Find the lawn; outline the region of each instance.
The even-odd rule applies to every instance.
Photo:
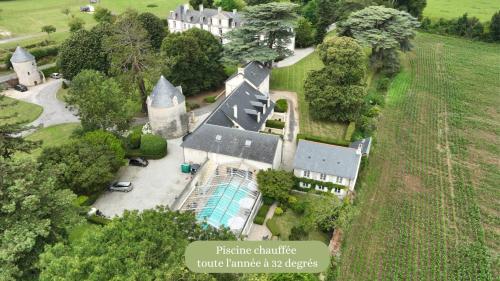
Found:
[[[0,100],[0,104],[5,105],[9,105],[5,107],[1,107],[0,116],[0,124],[21,122],[25,124],[29,123],[33,121],[39,117],[43,111],[42,107],[38,105],[22,101],[16,100],[5,96]]]
[[[303,133],[332,138],[340,139],[344,137],[347,126],[346,124],[342,124],[330,122],[319,121],[311,119],[309,112],[309,107],[304,96],[304,82],[309,71],[320,69],[323,65],[317,53],[315,52],[293,65],[283,68],[274,68],[271,75],[271,88],[274,90],[283,90],[295,92],[298,94],[300,121],[300,132]]]
[[[35,157],[39,156],[43,148],[55,146],[59,146],[70,142],[72,134],[76,129],[80,127],[80,123],[66,123],[52,126],[40,129],[25,138],[34,141],[42,141],[41,147],[34,150],[29,154],[21,153],[17,154],[16,157],[24,158],[25,157]]]
[[[385,107],[380,118],[375,145],[370,156],[368,168],[363,171],[358,182],[356,203],[359,213],[345,232],[342,248],[342,257],[339,280],[493,280],[493,276],[499,276],[500,224],[498,217],[500,210],[498,186],[500,179],[500,125],[499,121],[500,63],[500,45],[490,44],[428,34],[419,34],[415,41],[415,50],[402,56],[404,70],[396,77],[389,90]]]
[[[0,30],[11,32],[15,36],[36,34],[41,32],[41,27],[45,25],[52,25],[56,27],[58,32],[69,30],[67,24],[72,14],[85,20],[87,26],[95,24],[92,14],[80,13],[78,7],[88,5],[89,0],[17,0],[15,1],[1,1],[1,5]],[[94,5],[109,8],[113,13],[118,14],[129,8],[135,9],[141,12],[151,12],[162,18],[166,18],[167,14],[178,5],[188,1],[180,0],[150,0],[146,1],[130,0],[102,0],[100,4]],[[66,8],[70,10],[70,15],[66,15],[61,11]],[[155,4],[158,7],[146,7],[151,4]]]
[[[483,22],[490,21],[493,14],[500,9],[500,2],[497,0],[476,0],[472,1],[468,0],[427,0],[427,5],[424,11],[424,16],[436,19],[437,18],[445,18],[447,19],[456,18],[467,12],[469,16],[474,16],[478,18]]]
[[[293,210],[289,209],[280,216],[274,215],[272,220],[275,220],[278,227],[280,231],[280,240],[288,240],[288,236],[290,235],[290,231],[293,226],[298,226],[301,220],[301,215],[296,214]],[[308,240],[315,240],[323,242],[327,245],[329,244],[330,237],[325,233],[318,230],[314,230],[309,232]]]

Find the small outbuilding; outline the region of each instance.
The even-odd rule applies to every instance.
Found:
[[[20,84],[27,86],[32,86],[37,85],[43,83],[44,79],[43,73],[38,70],[35,57],[25,49],[18,45],[10,60],[14,70],[16,73]]]
[[[153,133],[160,135],[168,139],[183,137],[187,133],[188,127],[188,115],[187,115],[185,99],[180,86],[175,87],[163,76],[162,75],[147,100],[149,121]]]

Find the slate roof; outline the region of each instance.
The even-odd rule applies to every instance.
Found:
[[[253,131],[258,131],[266,121],[274,107],[274,103],[270,100],[270,106],[266,108],[265,114],[262,107],[268,98],[268,97],[263,94],[248,83],[249,82],[244,81],[225,99],[207,120],[208,124],[230,127],[234,125],[232,121],[236,122],[242,129]],[[237,117],[234,116],[234,106],[237,105]],[[260,121],[257,120],[256,112],[260,112]]]
[[[178,103],[181,103],[185,101],[185,97],[182,93],[182,89],[180,86],[176,87],[174,86],[162,75],[153,90],[150,96],[151,100],[151,106],[157,108],[164,108],[171,107],[174,105],[172,100],[174,96],[178,98]]]
[[[205,24],[209,24],[208,18],[214,17],[232,19],[237,26],[241,25],[242,19],[241,14],[237,13],[229,12],[225,11],[221,11],[221,13],[216,9],[204,8],[201,12],[197,10],[190,8],[186,10],[186,7],[183,5],[179,5],[175,10],[173,16],[169,14],[168,19],[180,20],[184,22],[195,24],[199,24],[201,23]]]
[[[356,154],[357,150],[349,147],[345,147],[313,142],[300,139],[296,152],[294,160],[294,168],[296,168],[329,175],[339,176],[345,178],[354,179],[358,172],[360,164],[361,155]]]
[[[370,137],[368,138],[362,139],[351,143],[350,146],[352,148],[358,149],[359,145],[361,145],[361,152],[363,156],[369,155],[369,151],[370,152],[372,138]]]
[[[243,71],[244,77],[254,85],[258,87],[269,75],[270,73],[270,69],[259,62],[253,61],[246,64]]]
[[[208,152],[221,154],[265,163],[272,164],[274,159],[276,150],[279,142],[279,137],[271,134],[264,134],[255,132],[209,124],[204,123],[192,133],[186,136],[181,146],[185,148],[189,148]],[[250,147],[245,145],[249,139],[251,142]]]
[[[34,61],[35,59],[35,57],[27,51],[27,50],[20,46],[17,46],[17,47],[10,60],[13,63],[20,63],[30,61]]]

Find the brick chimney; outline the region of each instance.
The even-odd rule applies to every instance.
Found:
[[[233,9],[233,14],[237,14],[237,9]]]
[[[199,11],[202,12],[203,12],[204,6],[203,8],[203,4],[200,4],[199,7]]]
[[[218,7],[218,13],[221,13],[222,11],[222,7]]]

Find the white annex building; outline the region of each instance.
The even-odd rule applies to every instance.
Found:
[[[192,28],[199,28],[208,31],[221,40],[222,44],[230,42],[223,36],[228,32],[244,24],[244,20],[235,8],[232,12],[224,11],[220,7],[217,9],[204,8],[201,4],[198,10],[192,9],[188,3],[177,7],[175,11],[171,11],[167,18],[169,30],[171,33],[178,32],[183,32]],[[295,46],[295,37],[293,37],[287,48],[294,52]]]
[[[44,79],[43,73],[38,70],[36,62],[35,57],[22,47],[18,46],[15,51],[10,60],[19,80],[19,84],[22,84],[26,86],[32,86],[37,85],[43,83]]]

